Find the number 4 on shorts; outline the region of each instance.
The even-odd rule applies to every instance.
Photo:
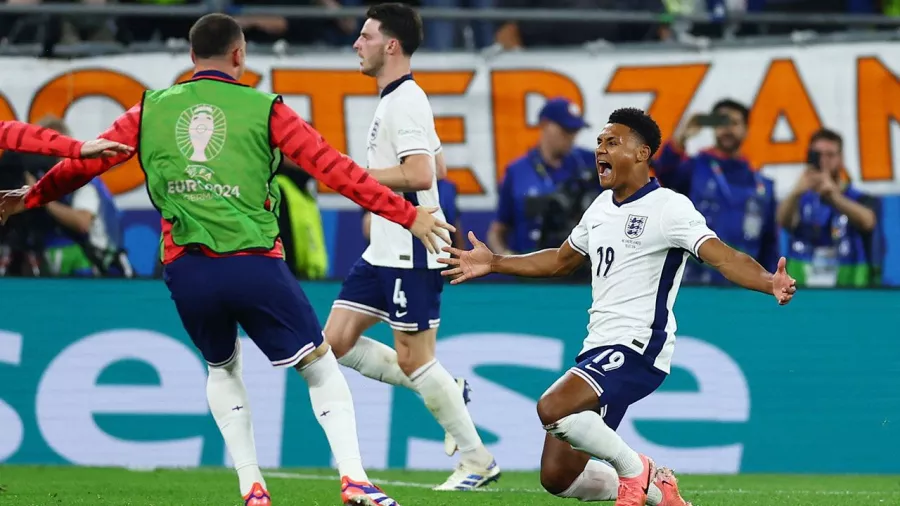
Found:
[[[407,304],[407,300],[404,292],[402,289],[402,279],[398,277],[395,281],[393,296],[393,303],[400,307],[405,309]]]

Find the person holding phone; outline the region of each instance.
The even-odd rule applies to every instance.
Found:
[[[832,130],[821,129],[811,137],[806,167],[790,194],[782,201],[777,210],[777,221],[789,234],[788,266],[800,285],[823,287],[864,287],[878,284],[877,266],[879,254],[878,213],[879,203],[877,199],[863,193],[851,185],[844,169],[842,154],[843,141],[840,135]]]
[[[735,100],[726,99],[715,103],[710,114],[694,115],[671,139],[662,146],[654,164],[656,176],[662,185],[687,196],[707,220],[707,225],[727,244],[751,256],[768,270],[773,270],[778,260],[778,234],[775,219],[776,204],[773,180],[761,175],[740,152],[747,132],[749,109]],[[720,273],[697,262],[690,262],[685,266],[685,283],[723,285],[730,284]],[[701,151],[693,156],[687,156],[685,148],[686,142],[705,128],[714,128],[715,146]]]

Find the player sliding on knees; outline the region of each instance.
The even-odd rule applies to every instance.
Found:
[[[309,301],[285,263],[277,220],[280,192],[272,176],[283,155],[318,179],[373,213],[397,224],[425,243],[425,248],[438,253],[438,235],[448,244],[450,226],[431,215],[437,208],[418,208],[375,180],[349,158],[334,149],[276,95],[238,84],[245,67],[246,42],[238,22],[223,14],[210,14],[197,21],[190,31],[191,56],[196,68],[192,80],[166,89],[145,92],[142,101],[116,120],[102,137],[134,147],[147,177],[148,194],[163,218],[162,256],[165,280],[186,331],[208,364],[207,399],[237,471],[240,490],[247,506],[271,506],[271,499],[258,464],[249,401],[242,377],[242,362],[238,324],[276,367],[294,367],[308,384],[312,407],[330,445],[342,479],[341,498],[344,503],[371,506],[396,506],[396,502],[371,483],[361,463],[353,401],[348,385],[328,344],[323,342],[322,329]],[[86,162],[68,160],[58,164],[31,188],[0,192],[0,219],[55,201],[129,158],[132,153]]]
[[[461,456],[457,469],[435,490],[469,490],[482,487],[500,478],[500,468],[481,440],[467,408],[467,386],[464,380],[454,378],[435,357],[436,336],[440,321],[440,300],[444,282],[440,274],[444,267],[437,260],[443,253],[429,254],[401,227],[381,217],[372,216],[370,233],[371,244],[346,278],[325,325],[325,334],[341,364],[379,381],[408,388],[418,393],[445,432],[445,452],[451,456],[458,448]],[[367,160],[370,175],[383,184],[403,194],[408,201],[428,206],[439,206],[435,167],[442,163],[441,145],[435,130],[433,113],[426,95],[411,75],[410,58],[422,41],[422,21],[414,9],[404,4],[390,3],[371,7],[354,47],[360,59],[361,72],[375,78],[382,95],[368,134]],[[362,334],[381,320],[388,323],[393,330],[395,350]]]
[[[454,257],[440,261],[453,267],[444,272],[455,285],[493,272],[526,277],[551,277],[568,275],[589,258],[593,275],[588,335],[574,366],[551,386],[538,401],[538,413],[546,431],[540,478],[545,489],[554,495],[588,501],[616,500],[616,506],[686,506],[673,473],[632,450],[615,431],[629,406],[655,391],[667,377],[675,345],[676,321],[672,310],[689,253],[719,270],[727,279],[743,287],[773,296],[780,306],[789,303],[796,291],[795,282],[785,271],[785,258],[780,259],[776,273],[769,273],[752,258],[723,244],[707,226],[704,218],[685,196],[661,187],[649,175],[649,161],[661,143],[659,126],[641,110],[629,108],[615,111],[597,138],[596,163],[604,191],[588,208],[566,242],[559,247],[526,255],[496,256],[470,232],[473,249],[467,251],[445,247]]]

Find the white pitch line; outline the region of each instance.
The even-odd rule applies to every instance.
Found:
[[[760,489],[755,490],[739,489],[693,489],[687,491],[687,495],[729,495],[752,494],[802,495],[841,496],[893,496],[900,495],[900,491],[848,491],[826,490],[782,490]],[[280,472],[264,472],[265,475],[275,478],[321,481],[338,481],[333,476]],[[529,488],[499,488],[492,486],[491,487],[477,490],[474,492],[495,493],[531,493],[548,494],[543,489]],[[436,484],[429,484],[413,482],[373,479],[373,483],[380,485],[426,489],[432,489]]]

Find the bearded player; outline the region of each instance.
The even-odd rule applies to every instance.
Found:
[[[707,226],[704,218],[685,196],[660,187],[649,175],[649,161],[661,143],[659,126],[641,110],[628,108],[614,111],[597,139],[596,162],[602,186],[606,189],[592,204],[562,246],[525,255],[496,256],[470,232],[473,249],[466,251],[445,247],[454,257],[440,261],[453,267],[444,272],[456,284],[494,272],[525,277],[552,277],[570,274],[586,260],[591,260],[593,301],[584,345],[574,367],[553,384],[538,401],[538,413],[547,433],[542,456],[541,481],[546,490],[558,496],[589,501],[616,500],[616,506],[685,506],[673,473],[634,451],[615,432],[629,406],[655,391],[668,375],[675,344],[676,325],[673,308],[688,254],[716,268],[729,280],[745,288],[773,296],[779,305],[788,304],[796,290],[795,281],[785,272],[785,258],[780,259],[775,275],[766,271],[753,258],[724,245]]]
[[[392,221],[427,243],[424,248],[437,252],[436,237],[454,229],[430,215],[435,209],[418,208],[376,181],[350,159],[334,149],[275,94],[261,92],[238,82],[245,69],[246,42],[237,20],[222,14],[209,14],[196,22],[190,32],[191,56],[195,66],[193,79],[167,89],[146,91],[141,102],[121,116],[101,137],[134,146],[146,178],[149,197],[162,216],[161,260],[165,266],[164,278],[186,331],[208,364],[207,399],[234,464],[246,506],[271,506],[271,499],[257,461],[250,406],[243,380],[238,323],[275,367],[294,367],[306,381],[315,415],[327,438],[342,479],[341,498],[344,503],[371,506],[396,506],[396,502],[369,481],[361,462],[351,392],[307,298],[285,264],[277,217],[280,191],[273,177],[282,155],[369,211]],[[16,213],[52,202],[133,155],[129,153],[90,162],[63,161],[52,169],[32,187],[0,193],[0,222]]]
[[[325,335],[342,364],[376,380],[406,387],[418,393],[429,410],[446,432],[445,447],[451,456],[458,446],[461,457],[457,468],[437,490],[469,490],[481,487],[499,478],[500,470],[480,438],[466,407],[465,383],[454,379],[435,357],[436,336],[440,321],[440,299],[444,281],[439,273],[445,267],[436,261],[441,254],[430,254],[413,239],[409,232],[378,216],[372,216],[370,228],[370,245],[346,278],[325,326]],[[368,136],[367,157],[369,174],[381,183],[402,194],[405,199],[417,205],[439,206],[439,196],[436,181],[436,169],[442,162],[441,145],[435,130],[433,113],[426,95],[410,73],[410,58],[422,41],[422,22],[415,10],[405,4],[387,3],[368,9],[367,19],[354,46],[361,60],[361,72],[376,79],[381,96]],[[380,321],[388,323],[393,330],[395,350],[361,334]],[[443,220],[443,212],[436,214]]]

